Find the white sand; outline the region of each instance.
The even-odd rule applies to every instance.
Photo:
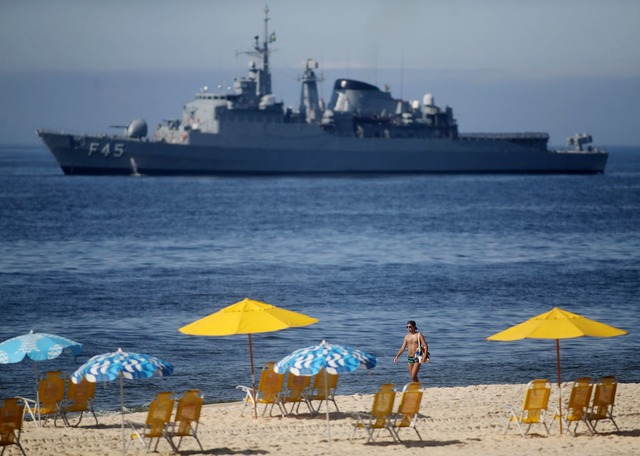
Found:
[[[424,440],[420,441],[412,429],[401,430],[402,443],[394,443],[389,434],[383,431],[374,443],[366,443],[365,432],[359,429],[353,442],[349,442],[355,421],[353,413],[371,408],[373,395],[338,396],[337,401],[340,413],[331,408],[330,434],[332,442],[328,443],[325,413],[309,415],[303,405],[299,416],[254,418],[248,407],[244,417],[240,417],[241,403],[206,405],[203,410],[199,433],[204,450],[200,451],[194,439],[186,439],[180,449],[182,454],[227,455],[231,454],[254,455],[278,454],[287,456],[348,454],[352,456],[361,455],[415,455],[415,450],[423,447],[429,456],[448,455],[520,455],[559,454],[564,456],[605,455],[640,455],[640,384],[619,384],[614,415],[621,432],[616,431],[610,421],[598,424],[599,435],[590,436],[582,424],[577,437],[567,434],[559,435],[558,422],[553,426],[551,437],[545,437],[541,427],[531,429],[533,434],[523,439],[513,426],[505,437],[502,432],[506,419],[504,405],[521,406],[526,385],[495,385],[448,388],[428,388],[423,399],[419,429]],[[54,456],[61,455],[119,455],[122,449],[120,415],[99,416],[100,426],[94,428],[92,419],[87,418],[79,428],[55,428],[50,420],[45,428],[37,428],[30,422],[25,423],[21,441],[28,455]],[[147,454],[135,440],[129,448],[128,454]],[[167,441],[160,441],[158,454],[172,454]],[[136,422],[144,422],[146,413],[129,414],[126,418]],[[8,447],[4,455],[19,455],[18,447]],[[551,395],[552,412],[558,402],[555,390]],[[131,435],[130,429],[126,429],[126,437]],[[564,394],[569,396],[568,384]]]

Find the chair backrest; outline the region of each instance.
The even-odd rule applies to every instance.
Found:
[[[84,376],[79,383],[69,382],[65,407],[66,412],[72,412],[87,411],[89,408],[89,401],[93,400],[95,396],[96,383],[89,382]]]
[[[423,395],[423,390],[420,389],[421,385],[419,382],[412,382],[405,385],[403,388],[400,401],[398,408],[398,414],[403,415],[399,426],[409,426],[415,417],[419,412]]]
[[[279,374],[274,371],[275,362],[269,362],[264,365],[261,375],[257,393],[259,401],[270,403],[275,402],[283,388],[285,376],[285,374]]]
[[[584,377],[576,380],[573,385],[567,407],[567,417],[573,420],[581,420],[586,413],[590,402],[593,385],[590,377]]]
[[[315,392],[314,399],[325,399],[332,396],[334,394],[337,387],[338,379],[339,378],[338,374],[331,374],[327,372],[323,367],[313,378],[313,383],[312,388]]]
[[[199,390],[187,390],[184,394],[178,401],[178,403],[175,418],[175,422],[179,425],[175,435],[182,436],[191,434],[191,423],[198,423],[200,418],[201,411],[204,400],[203,396]]]
[[[7,430],[18,431],[22,429],[22,419],[24,415],[24,406],[16,396],[12,398],[6,399],[0,408],[0,427],[3,433]]]
[[[150,438],[154,438],[163,436],[165,425],[170,422],[175,400],[171,398],[172,392],[160,392],[150,405],[146,420],[145,437]]]
[[[600,416],[607,416],[607,410],[614,405],[618,381],[614,376],[606,376],[601,378],[596,385],[592,404],[593,414],[595,417]]]
[[[290,402],[298,401],[302,400],[305,389],[309,387],[311,382],[311,376],[299,376],[289,372],[287,380],[287,395],[286,400]]]
[[[551,385],[549,381],[545,379],[537,379],[531,381],[527,386],[523,408],[523,413],[527,416],[530,421],[537,421],[548,408],[548,402],[551,390]]]
[[[4,399],[4,403],[0,409],[0,439],[3,445],[15,444],[16,440],[15,430],[19,432],[22,428],[24,411],[25,405],[20,403],[20,399],[15,398]]]
[[[40,382],[38,388],[38,396],[41,406],[40,413],[45,414],[56,413],[58,404],[63,400],[66,381],[64,375],[59,371],[48,371]]]
[[[396,390],[395,385],[390,383],[386,384],[383,384],[375,395],[370,415],[375,418],[375,422],[374,427],[379,425],[384,426],[388,417],[392,414],[396,395]]]

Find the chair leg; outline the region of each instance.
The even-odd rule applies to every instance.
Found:
[[[543,421],[542,419],[541,423],[544,427],[546,431],[547,436],[551,435],[550,434],[550,429],[548,425],[547,425],[545,420],[543,417]]]
[[[517,417],[514,420],[516,426],[518,430],[522,437],[526,437],[525,436],[529,429],[525,432],[522,428],[520,421]]]
[[[517,426],[519,427],[518,421],[518,417],[517,416],[513,410],[509,410],[509,413],[508,420],[505,426],[504,431],[504,435],[506,435],[510,427],[512,421],[515,421]]]
[[[612,422],[617,431],[620,432],[620,430],[617,424],[613,418],[612,411],[612,409],[608,414],[609,418]]]

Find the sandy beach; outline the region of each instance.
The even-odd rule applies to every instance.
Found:
[[[253,418],[249,408],[241,417],[242,402],[204,405],[198,434],[205,450],[199,449],[194,439],[186,439],[179,450],[184,455],[222,455],[231,454],[254,455],[276,454],[283,455],[324,455],[347,452],[352,455],[414,455],[416,449],[424,449],[431,455],[537,455],[541,454],[584,455],[640,455],[640,384],[619,384],[614,415],[620,428],[618,433],[609,421],[598,424],[599,435],[590,436],[582,424],[576,437],[569,434],[560,435],[557,422],[552,429],[551,436],[545,437],[541,427],[533,427],[531,436],[522,438],[513,426],[506,436],[502,431],[506,418],[504,407],[508,405],[521,406],[525,385],[488,385],[446,388],[427,388],[422,403],[419,430],[424,440],[420,441],[413,430],[404,428],[399,435],[404,441],[396,444],[385,430],[374,443],[366,443],[366,433],[359,429],[353,441],[349,441],[355,421],[354,413],[368,410],[372,404],[373,394],[336,397],[340,412],[330,408],[330,443],[327,439],[326,414],[309,415],[301,406],[300,415]],[[120,414],[109,413],[99,416],[100,425],[95,427],[89,418],[78,428],[54,427],[51,419],[44,428],[37,428],[30,422],[25,422],[21,440],[27,455],[55,456],[118,455],[122,452]],[[133,440],[127,454],[146,454],[145,450]],[[127,414],[127,420],[143,423],[147,413]],[[167,441],[160,441],[158,454],[172,454]],[[18,447],[9,447],[4,454],[15,455],[20,454]],[[555,410],[558,395],[553,391],[550,400]],[[570,387],[567,383],[563,394],[568,397]],[[125,434],[128,439],[132,431],[128,427]]]

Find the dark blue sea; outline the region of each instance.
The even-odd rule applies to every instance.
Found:
[[[39,371],[63,369],[68,374],[93,355],[118,349],[151,354],[175,364],[174,376],[125,382],[125,402],[130,407],[144,404],[158,390],[202,389],[208,402],[235,401],[244,397],[234,386],[250,383],[248,336],[189,337],[177,329],[247,296],[321,319],[316,325],[253,336],[256,364],[279,359],[296,349],[325,340],[361,349],[378,357],[378,367],[341,376],[338,393],[371,393],[384,381],[402,385],[409,380],[406,363],[392,363],[411,318],[428,339],[433,360],[421,370],[421,378],[429,387],[525,382],[540,376],[556,381],[555,341],[531,340],[506,343],[488,342],[485,337],[557,306],[630,331],[630,335],[608,339],[583,338],[561,341],[562,377],[565,382],[580,376],[617,375],[623,383],[640,381],[640,148],[613,148],[605,175],[579,176],[537,175],[456,175],[436,176],[204,178],[190,177],[65,177],[43,147],[1,147],[0,160],[0,341],[34,330],[62,335],[84,344],[84,355],[76,359],[66,356],[39,363]],[[27,359],[21,363],[0,365],[0,397],[35,394],[34,363]],[[114,411],[120,402],[117,382],[100,385],[96,407]]]

